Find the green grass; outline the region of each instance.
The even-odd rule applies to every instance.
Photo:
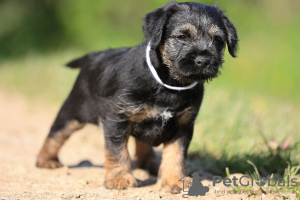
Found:
[[[269,140],[274,140],[281,145],[287,139],[298,142],[300,138],[299,131],[300,110],[298,105],[286,100],[261,94],[255,94],[240,90],[234,90],[231,88],[217,88],[210,84],[206,89],[203,102],[195,129],[195,135],[193,140],[196,141],[192,148],[198,149],[198,143],[201,148],[211,151],[213,146],[215,154],[222,152],[226,149],[231,151],[243,152],[247,152],[255,150],[259,152],[264,145],[264,136]],[[204,140],[202,138],[209,138]]]
[[[248,160],[246,161],[253,167],[254,171],[253,173],[248,175],[248,177],[252,177],[254,181],[254,185],[246,186],[235,186],[232,184],[230,185],[233,193],[238,194],[243,193],[247,193],[249,198],[250,197],[255,196],[263,194],[269,194],[267,193],[275,194],[281,198],[279,199],[290,199],[290,195],[293,194],[299,199],[300,195],[300,189],[299,184],[300,184],[299,180],[295,182],[297,182],[297,186],[289,186],[291,180],[296,177],[295,175],[299,172],[300,166],[300,165],[292,167],[288,165],[284,172],[282,176],[278,176],[273,174],[266,176],[261,176],[257,167],[254,163]],[[226,168],[226,175],[230,180],[230,172],[229,168]],[[270,181],[266,181],[269,177]],[[275,196],[274,199],[276,199]],[[281,185],[286,185],[284,186]]]

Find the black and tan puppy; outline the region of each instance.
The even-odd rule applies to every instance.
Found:
[[[109,189],[124,189],[131,186],[136,186],[137,182],[131,172],[131,162],[127,147],[128,136],[134,136],[136,141],[136,157],[139,167],[148,169],[152,174],[158,174],[163,186],[167,186],[172,193],[178,193],[182,188],[182,183],[178,180],[183,177],[185,172],[185,163],[188,147],[192,138],[194,122],[199,110],[203,95],[203,83],[217,76],[223,61],[223,55],[226,44],[231,55],[235,56],[238,41],[235,27],[218,7],[205,5],[191,2],[185,3],[172,2],[148,14],[144,19],[143,31],[147,40],[136,47],[128,48],[113,49],[101,52],[90,53],[83,57],[70,62],[68,66],[72,68],[80,68],[81,70],[73,89],[61,109],[39,154],[37,160],[37,167],[52,168],[61,167],[58,157],[59,150],[65,141],[74,131],[83,127],[87,123],[103,126],[105,141],[105,166],[106,170],[105,187]],[[152,147],[164,143],[161,166],[158,167]]]

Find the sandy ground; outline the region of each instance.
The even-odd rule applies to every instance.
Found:
[[[103,168],[104,154],[103,136],[99,128],[92,126],[88,126],[74,134],[63,147],[60,153],[61,162],[65,165],[63,168],[51,170],[35,168],[35,162],[36,156],[47,134],[49,128],[60,106],[51,106],[38,102],[30,102],[21,96],[15,95],[9,95],[0,91],[0,159],[1,163],[0,168],[0,199],[135,199],[183,199],[182,195],[188,192],[183,192],[177,195],[170,194],[160,189],[156,177],[150,177],[146,171],[139,169],[134,169],[133,173],[136,178],[140,180],[140,187],[121,191],[105,189],[103,185],[105,169]],[[209,186],[209,191],[205,196],[191,197],[187,199],[275,199],[273,198],[282,199],[279,195],[271,195],[273,194],[250,196],[246,194],[227,194],[232,190],[219,184],[213,188],[211,180],[202,180],[203,186]],[[131,155],[133,155],[134,148],[131,140],[130,147]],[[290,195],[291,199],[296,199],[294,195]],[[215,192],[218,187],[219,192]]]

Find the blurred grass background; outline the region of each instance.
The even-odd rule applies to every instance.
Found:
[[[190,150],[205,160],[204,166],[208,170],[214,168],[213,173],[220,173],[227,166],[231,166],[231,172],[246,173],[249,169],[242,164],[244,158],[251,159],[268,173],[278,172],[283,173],[285,166],[289,163],[294,165],[299,163],[299,153],[295,150],[300,139],[300,58],[300,0],[237,0],[225,1],[203,0],[202,3],[215,4],[227,11],[227,15],[235,25],[238,31],[240,42],[240,48],[237,59],[231,58],[227,52],[221,76],[206,85],[206,92],[200,114],[197,120],[194,137]],[[8,93],[20,93],[27,99],[33,99],[57,105],[57,110],[68,94],[79,71],[61,67],[67,62],[90,51],[127,46],[134,46],[144,40],[142,29],[142,20],[146,13],[164,5],[168,1],[156,0],[149,1],[143,0],[129,0],[125,1],[115,0],[106,1],[102,0],[79,1],[67,0],[0,0],[0,89]],[[276,171],[276,167],[268,168],[274,155],[274,150],[281,157],[275,161],[281,170]],[[291,143],[287,148],[280,148],[284,141]]]

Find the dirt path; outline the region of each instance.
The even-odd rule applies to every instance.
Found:
[[[1,162],[0,169],[0,199],[136,199],[182,199],[182,194],[172,195],[160,190],[155,177],[149,177],[147,172],[136,168],[133,172],[135,177],[144,182],[147,186],[120,191],[112,190],[106,190],[103,185],[105,171],[103,167],[103,137],[100,130],[96,127],[88,126],[81,131],[73,135],[60,152],[60,158],[65,167],[53,170],[43,169],[39,169],[35,167],[35,159],[45,137],[59,107],[60,106],[54,106],[45,105],[40,102],[27,102],[22,96],[12,95],[8,95],[0,91],[0,158]],[[223,194],[222,192],[216,193],[211,181],[206,180],[202,181],[204,186],[209,186],[210,191],[203,197],[190,197],[187,199],[248,199],[248,196],[244,194]],[[263,195],[251,196],[249,199],[274,199],[273,195]],[[220,184],[216,186],[222,191],[231,191]],[[130,147],[131,155],[133,155],[133,146],[131,141]]]

